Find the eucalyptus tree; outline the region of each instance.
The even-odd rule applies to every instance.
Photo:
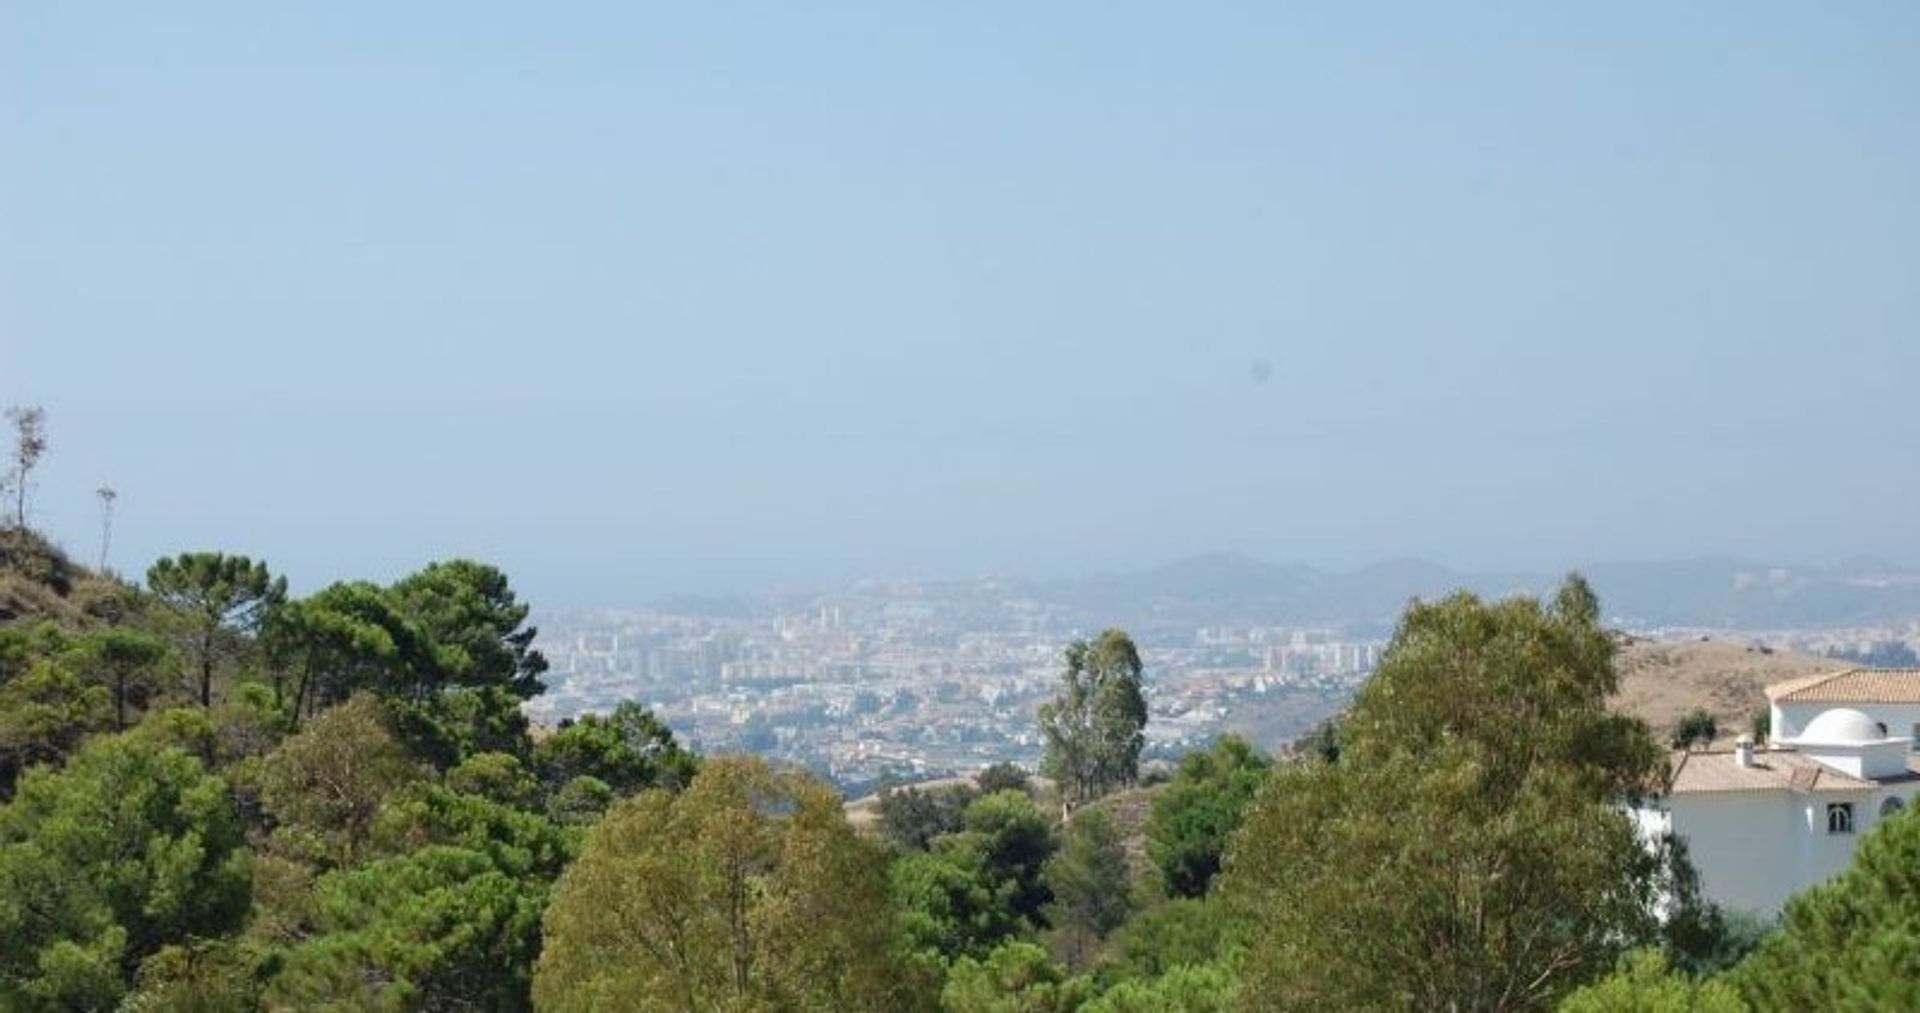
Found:
[[[1076,640],[1067,647],[1060,687],[1055,697],[1040,707],[1038,718],[1045,745],[1043,770],[1058,782],[1064,799],[1069,806],[1083,804],[1136,779],[1148,714],[1142,689],[1143,664],[1135,644],[1123,630],[1109,628],[1092,641]]]
[[[14,497],[13,527],[24,530],[27,525],[27,505],[30,488],[30,476],[48,447],[44,409],[38,406],[16,406],[7,409],[6,418],[14,428],[14,442],[11,465],[6,477],[7,487]]]
[[[1545,1010],[1579,985],[1610,969],[1625,948],[1655,939],[1654,904],[1668,881],[1663,861],[1643,847],[1620,802],[1652,786],[1663,771],[1663,755],[1643,723],[1612,713],[1606,700],[1617,684],[1612,640],[1598,622],[1598,604],[1585,582],[1573,577],[1549,605],[1523,597],[1488,603],[1465,593],[1409,607],[1377,669],[1346,714],[1338,762],[1310,759],[1276,766],[1229,850],[1222,894],[1254,930],[1246,958],[1243,1000],[1265,1009]]]

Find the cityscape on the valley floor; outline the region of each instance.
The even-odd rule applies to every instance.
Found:
[[[644,608],[550,610],[538,616],[539,646],[551,663],[547,693],[527,704],[534,719],[548,725],[630,699],[651,708],[683,739],[705,751],[744,750],[804,765],[852,791],[889,779],[916,779],[972,770],[1003,759],[1033,766],[1041,754],[1034,710],[1056,690],[1065,644],[1109,625],[1080,602],[1042,597],[1034,585],[985,579],[953,582],[870,581],[840,591],[670,603]],[[1275,750],[1340,709],[1376,664],[1390,631],[1377,619],[1311,624],[1248,622],[1245,610],[1225,610],[1227,622],[1199,624],[1194,609],[1119,608],[1142,650],[1149,714],[1146,757],[1171,757],[1229,731],[1246,735],[1263,749]],[[1735,631],[1692,626],[1628,627],[1634,634],[1673,641],[1723,635],[1784,649],[1824,654],[1920,636],[1912,623]]]
[[[1042,751],[1033,720],[1036,707],[1056,690],[1065,643],[1099,631],[1058,621],[1037,603],[1011,602],[998,617],[981,617],[925,599],[908,602],[851,599],[804,611],[740,616],[689,615],[653,610],[583,609],[542,615],[540,647],[552,663],[548,692],[528,705],[536,719],[550,723],[586,711],[607,711],[624,698],[642,702],[703,751],[744,750],[794,761],[848,786],[969,770],[1003,759],[1033,765]],[[1184,635],[1162,633],[1141,642],[1150,714],[1147,757],[1174,755],[1226,731],[1239,731],[1272,748],[1337,710],[1376,661],[1382,641],[1346,638],[1338,630],[1235,626],[1192,629]]]

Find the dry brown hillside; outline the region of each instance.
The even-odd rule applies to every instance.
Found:
[[[1847,667],[1832,659],[1767,649],[1744,643],[1713,640],[1682,642],[1632,641],[1622,648],[1618,661],[1622,683],[1612,702],[1617,709],[1646,721],[1659,737],[1668,734],[1681,716],[1698,707],[1714,715],[1724,740],[1748,730],[1754,714],[1766,707],[1765,686],[1805,675]]]
[[[0,624],[46,619],[68,626],[78,626],[99,619],[113,608],[120,588],[116,582],[72,561],[61,549],[34,531],[15,528],[0,530]]]

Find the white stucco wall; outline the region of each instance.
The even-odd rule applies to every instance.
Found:
[[[1805,800],[1785,791],[1690,793],[1677,795],[1669,801],[1672,831],[1686,842],[1688,853],[1701,878],[1702,892],[1710,899],[1729,908],[1771,914],[1798,885],[1799,846],[1806,833],[1802,808],[1794,803]]]
[[[1723,906],[1770,916],[1777,913],[1788,897],[1837,873],[1848,864],[1858,840],[1876,824],[1883,799],[1894,794],[1910,805],[1917,786],[1905,784],[1873,792],[1817,792],[1805,795],[1785,790],[1681,793],[1668,800],[1671,831],[1686,841],[1690,857],[1700,874],[1703,894]],[[1827,804],[1853,803],[1855,827],[1852,835],[1827,833]]]

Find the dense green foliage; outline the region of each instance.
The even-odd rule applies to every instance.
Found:
[[[1045,747],[1044,771],[1058,782],[1067,801],[1081,805],[1136,779],[1147,714],[1142,688],[1143,663],[1132,640],[1123,630],[1108,629],[1092,642],[1074,641],[1066,650],[1066,664],[1057,696],[1040,707],[1038,716]]]
[[[906,851],[925,850],[936,837],[963,830],[965,810],[979,793],[970,786],[962,784],[926,788],[914,787],[892,788],[881,793],[877,804],[882,831],[896,847]]]
[[[1641,846],[1618,802],[1654,779],[1662,756],[1642,725],[1609,713],[1604,704],[1615,683],[1611,642],[1597,621],[1597,603],[1582,582],[1566,584],[1550,608],[1522,598],[1489,604],[1465,594],[1409,608],[1377,671],[1359,693],[1342,726],[1339,759],[1282,765],[1264,787],[1229,859],[1229,896],[1255,926],[1244,966],[1248,989],[1274,1008],[1544,1009],[1583,981],[1608,970],[1624,947],[1653,936],[1652,904],[1660,886],[1658,862]]]
[[[1640,950],[1626,955],[1618,972],[1572,993],[1559,1007],[1560,1013],[1745,1013],[1749,1008],[1734,988],[1724,982],[1696,980],[1670,969],[1657,950]]]
[[[537,737],[519,707],[545,670],[521,605],[497,569],[469,561],[438,562],[389,586],[347,581],[294,600],[263,562],[217,553],[192,553],[156,562],[144,588],[89,574],[29,532],[12,531],[0,566],[14,582],[13,618],[0,626],[0,991],[0,1009],[527,1009],[551,887],[577,854],[584,829],[621,796],[653,787],[683,789],[696,775],[695,760],[652,715],[630,704]]]
[[[845,821],[838,795],[805,775],[776,772],[757,760],[727,758],[710,761],[683,794],[655,788],[617,804],[592,830],[580,857],[561,878],[546,917],[547,946],[540,958],[533,993],[542,1008],[554,1010],[651,1009],[908,1010],[920,1004],[913,978],[899,974],[902,963],[878,847],[857,838]]]
[[[1088,808],[1077,813],[1066,829],[1060,849],[1042,866],[1043,881],[1052,898],[1046,913],[1076,967],[1085,963],[1096,946],[1126,921],[1133,908],[1126,855],[1120,835],[1110,815],[1098,809]]]
[[[1067,1013],[1081,1008],[1093,991],[1085,979],[1073,978],[1049,958],[1045,949],[1032,943],[1015,941],[1002,945],[983,958],[962,957],[952,966],[940,998],[942,1008],[953,1013]]]
[[[1169,784],[1154,797],[1148,829],[1148,851],[1160,871],[1169,894],[1192,897],[1203,896],[1222,863],[1229,840],[1267,774],[1269,763],[1246,739],[1231,735],[1222,737],[1208,750],[1192,752],[1182,757]]]
[[[1920,1009],[1920,818],[1910,808],[1880,822],[1860,841],[1851,864],[1842,874],[1793,898],[1787,905],[1778,928],[1731,975],[1742,991],[1760,1009]]]
[[[0,810],[0,998],[7,1008],[82,1008],[111,1006],[127,988],[127,971],[165,944],[236,929],[247,910],[250,882],[241,826],[223,782],[182,750],[129,735],[99,737],[80,750],[64,768],[36,767],[21,778],[15,798]]]

